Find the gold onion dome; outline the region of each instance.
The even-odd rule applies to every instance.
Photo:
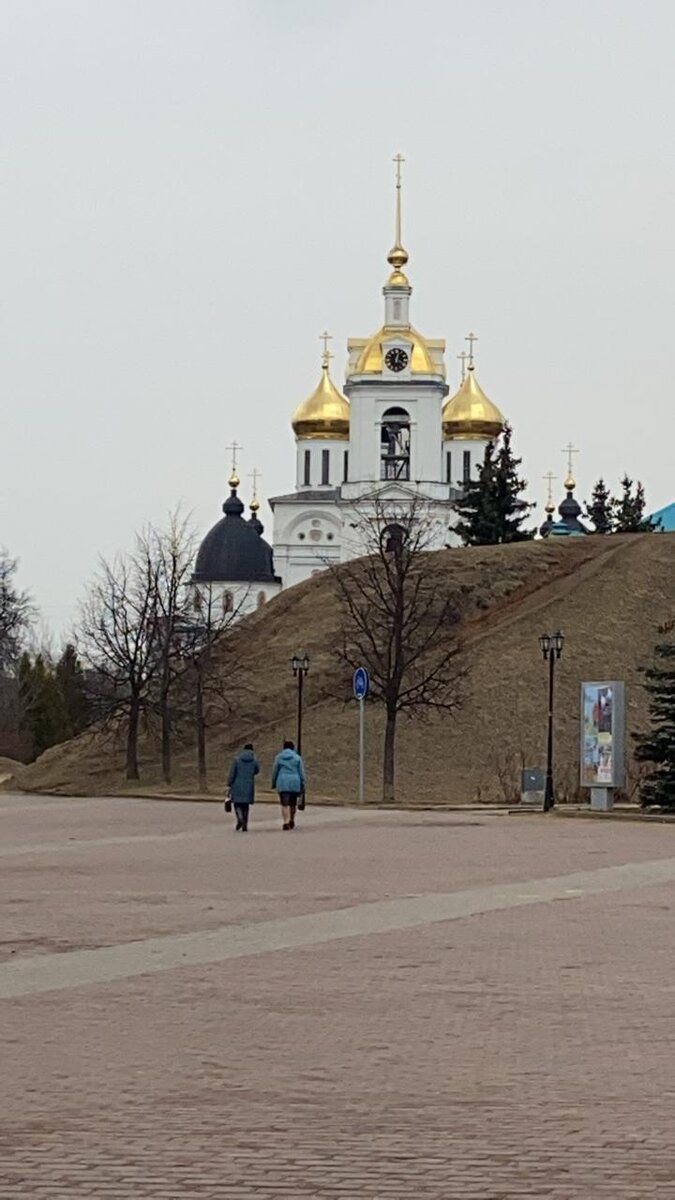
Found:
[[[498,408],[489,400],[476,380],[473,365],[467,369],[466,377],[455,395],[448,399],[442,410],[443,430],[444,439],[469,440],[475,438],[495,438],[504,430],[505,418]]]
[[[327,440],[331,439],[342,440],[349,440],[350,410],[349,401],[335,386],[330,377],[327,356],[322,367],[321,379],[315,390],[305,401],[300,404],[293,415],[292,426],[296,436],[301,439]]]

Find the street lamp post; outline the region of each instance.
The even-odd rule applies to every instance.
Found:
[[[555,634],[542,634],[539,640],[544,660],[548,660],[549,666],[548,734],[547,749],[547,766],[543,810],[548,811],[553,807],[555,802],[553,784],[553,715],[554,693],[554,677],[555,663],[561,657],[564,641],[564,635],[558,630]]]
[[[292,659],[292,665],[293,673],[298,682],[297,715],[297,726],[296,747],[299,755],[302,751],[302,727],[303,705],[303,684],[305,675],[309,672],[310,661],[308,655],[305,653],[301,655],[295,654]]]

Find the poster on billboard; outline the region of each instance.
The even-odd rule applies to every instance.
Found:
[[[622,681],[582,682],[581,695],[581,786],[593,788],[613,788],[622,786],[624,779],[624,685]]]

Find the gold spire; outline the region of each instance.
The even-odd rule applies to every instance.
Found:
[[[396,220],[395,243],[389,253],[387,260],[393,269],[387,285],[409,286],[409,282],[402,269],[408,262],[408,254],[402,244],[401,223],[401,167],[405,160],[399,152],[392,161],[396,164]]]
[[[325,331],[319,338],[323,343],[321,378],[313,393],[297,407],[292,419],[292,426],[298,439],[321,440],[349,440],[350,409],[348,400],[335,386],[330,377],[329,368],[331,355],[327,347],[332,335]]]
[[[231,489],[235,489],[239,487],[240,483],[240,478],[237,469],[237,458],[238,452],[244,448],[235,441],[225,448],[232,452],[232,468],[228,483]]]
[[[552,489],[553,481],[558,478],[550,471],[543,476],[543,478],[547,483],[548,490],[547,493],[547,501],[545,507],[545,512],[551,514],[555,512],[555,505],[553,500]]]
[[[568,461],[567,476],[564,483],[565,490],[572,491],[576,488],[576,483],[573,472],[573,455],[579,453],[578,449],[574,447],[571,441],[561,452],[567,455]]]

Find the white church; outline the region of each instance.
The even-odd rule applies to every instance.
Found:
[[[383,325],[369,338],[349,338],[344,392],[331,380],[326,333],[320,380],[311,395],[297,407],[291,419],[296,441],[296,473],[294,490],[268,499],[273,515],[272,548],[263,538],[256,499],[249,520],[244,519],[236,470],[230,480],[231,495],[223,506],[224,516],[206,536],[198,552],[193,581],[222,591],[224,607],[236,605],[243,612],[259,606],[281,590],[302,581],[333,563],[353,558],[363,552],[354,535],[355,513],[367,514],[369,504],[390,502],[396,510],[418,496],[433,526],[433,549],[456,544],[454,504],[463,484],[475,476],[487,443],[499,436],[506,419],[480,388],[474,369],[474,334],[468,335],[469,353],[462,355],[462,381],[451,398],[446,380],[445,340],[424,337],[411,323],[410,305],[412,289],[405,270],[409,258],[401,239],[401,155],[396,158],[396,239],[387,259],[391,270],[383,289]]]

